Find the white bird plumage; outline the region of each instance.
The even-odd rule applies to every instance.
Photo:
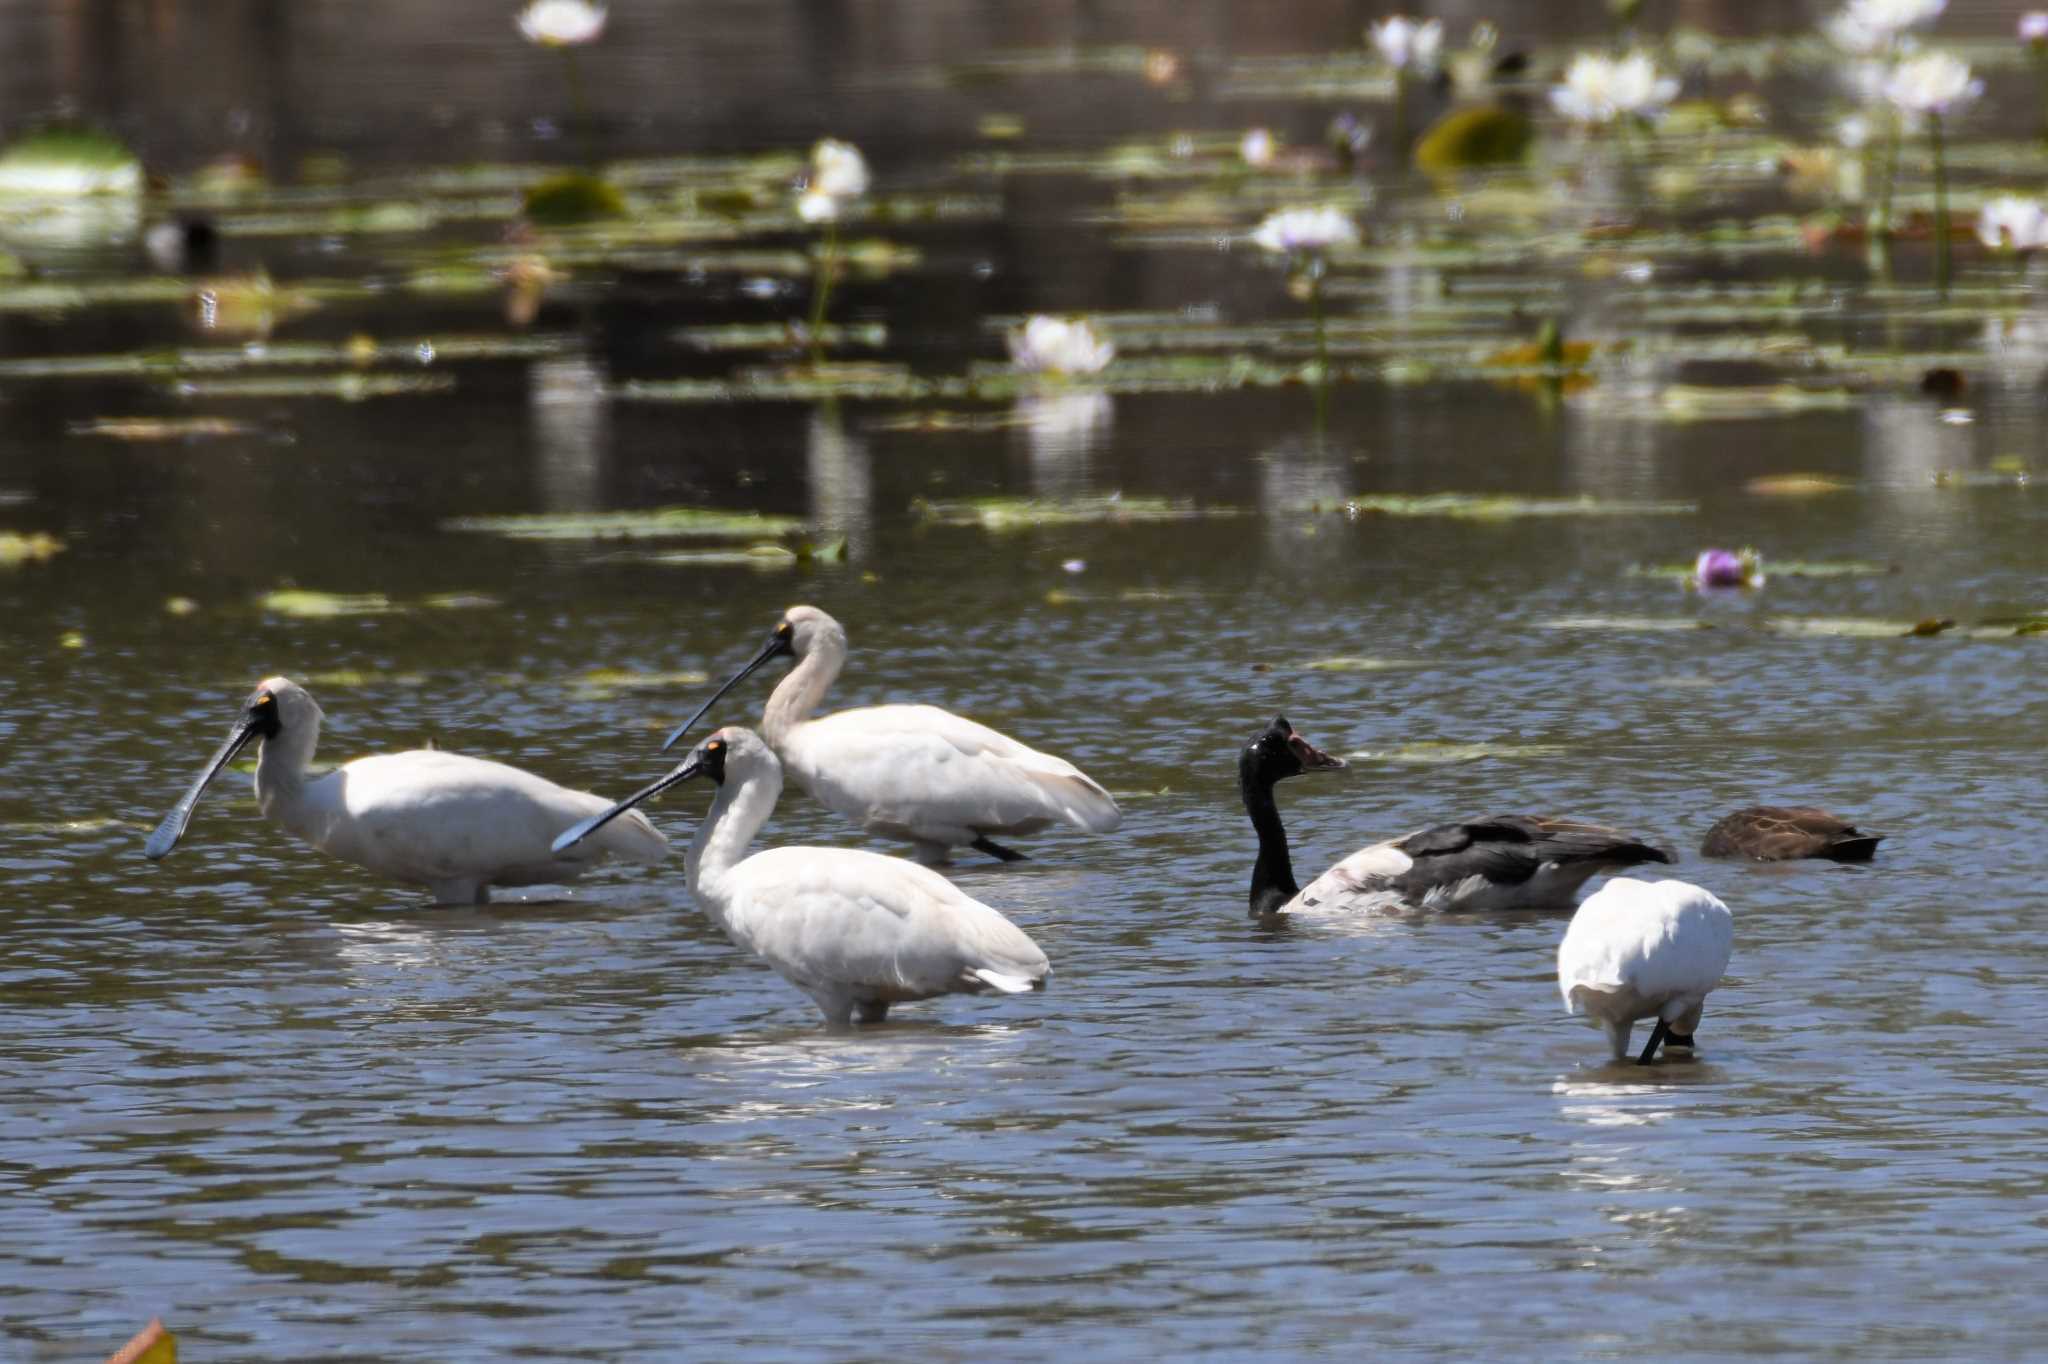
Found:
[[[255,786],[262,815],[322,851],[390,880],[427,887],[438,903],[486,903],[490,887],[567,883],[611,856],[646,864],[666,855],[668,840],[642,814],[614,822],[600,838],[562,854],[550,847],[562,829],[611,807],[603,797],[568,789],[526,771],[496,762],[430,749],[361,758],[318,777],[309,773],[324,713],[305,689],[282,676],[259,682],[228,740],[157,829],[145,850],[154,861],[176,846],[205,787],[250,739],[261,739]]]
[[[758,956],[815,1001],[830,1025],[881,1021],[892,1004],[957,993],[1022,993],[1043,988],[1051,968],[1032,939],[997,911],[965,894],[938,873],[910,861],[859,850],[788,846],[747,855],[748,846],[772,812],[783,785],[782,766],[763,738],[742,727],[725,727],[707,738],[675,770],[613,808],[621,812],[677,783],[703,774],[717,783],[718,793],[687,854],[690,894],[737,945]],[[557,845],[568,844],[606,823],[602,817],[563,835]]]
[[[849,709],[813,719],[814,711],[843,667],[847,652],[846,632],[834,618],[813,606],[796,606],[787,610],[764,649],[669,737],[672,745],[729,689],[775,656],[792,655],[797,663],[773,691],[764,710],[760,734],[796,782],[822,804],[852,819],[870,834],[912,842],[923,861],[944,862],[953,846],[970,846],[1009,861],[1019,855],[993,842],[997,836],[1028,835],[1060,822],[1090,833],[1112,833],[1122,821],[1118,806],[1106,790],[1071,764],[957,714],[930,705],[894,704]]]
[[[1616,878],[1579,906],[1557,951],[1559,987],[1569,1013],[1587,1015],[1606,1031],[1615,1060],[1626,1057],[1634,1021],[1648,1018],[1658,1020],[1640,1060],[1647,1065],[1663,1042],[1690,1047],[1708,993],[1722,981],[1732,950],[1732,916],[1726,905],[1710,892],[1683,881]]]

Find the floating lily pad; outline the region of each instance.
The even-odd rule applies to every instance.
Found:
[[[261,428],[253,424],[216,416],[197,416],[182,418],[101,418],[75,423],[70,428],[70,434],[142,443],[242,436],[259,432]]]
[[[804,328],[792,322],[760,324],[746,323],[682,328],[673,333],[677,340],[694,349],[707,352],[794,349],[809,344]],[[827,324],[818,330],[818,341],[827,347],[859,346],[878,349],[888,343],[888,328],[882,323],[853,325]]]
[[[1564,756],[1569,750],[1563,745],[1495,743],[1462,743],[1435,741],[1422,741],[1393,748],[1357,750],[1344,755],[1347,759],[1390,764],[1424,766],[1457,764],[1492,758],[1521,760]]]
[[[142,186],[142,165],[131,150],[111,136],[83,127],[54,127],[27,134],[0,152],[0,194],[58,197],[139,193]]]
[[[1360,656],[1339,656],[1309,661],[1304,665],[1308,670],[1342,672],[1380,672],[1416,669],[1424,666],[1418,661]]]
[[[301,619],[321,619],[390,614],[396,609],[387,597],[380,594],[340,594],[298,589],[281,589],[264,594],[256,600],[260,608],[270,613]]]
[[[350,374],[234,378],[175,381],[174,390],[179,396],[197,398],[331,398],[349,402],[365,401],[373,398],[447,392],[455,389],[454,377],[443,375]]]
[[[1696,503],[1680,501],[1635,501],[1607,500],[1585,495],[1574,497],[1536,497],[1498,494],[1437,493],[1433,494],[1363,494],[1348,498],[1341,508],[1348,517],[1377,515],[1495,522],[1526,518],[1569,517],[1636,517],[1693,515],[1699,510]]]
[[[1505,105],[1493,104],[1451,110],[1436,122],[1416,143],[1413,155],[1417,168],[1430,175],[1443,175],[1470,168],[1514,163],[1523,160],[1534,140],[1535,126],[1526,113]]]
[[[1895,564],[1859,561],[1822,562],[1773,560],[1769,565],[1770,576],[1777,578],[1824,578],[1880,576],[1898,573],[1899,567]],[[1655,565],[1633,565],[1627,571],[1630,576],[1691,580],[1698,566],[1693,563]]]
[[[1825,475],[1809,474],[1786,474],[1753,478],[1744,483],[1744,491],[1756,496],[1783,497],[1810,497],[1850,490],[1855,486],[1852,481]]]
[[[453,592],[428,595],[420,600],[420,606],[433,610],[472,610],[497,608],[503,605],[502,600],[489,594],[470,592]]]
[[[10,531],[0,531],[0,567],[14,567],[22,564],[47,562],[67,547],[58,537],[44,532],[21,533]]]
[[[622,217],[626,210],[624,198],[615,186],[595,176],[582,173],[569,173],[548,178],[527,189],[521,210],[529,221],[545,226],[569,226]]]
[[[1243,509],[1200,505],[1179,499],[1110,496],[1056,500],[1021,497],[996,497],[953,501],[917,499],[911,509],[919,518],[935,524],[976,527],[997,533],[1039,528],[1091,524],[1161,523],[1248,515]]]
[[[639,511],[522,514],[455,518],[442,522],[442,530],[491,534],[518,540],[559,541],[589,541],[697,538],[755,540],[803,531],[804,523],[797,518],[754,512],[672,506]]]
[[[779,544],[765,543],[742,548],[722,549],[701,549],[668,551],[641,556],[641,561],[664,565],[738,566],[764,570],[776,570],[796,567],[808,557],[789,547]]]
[[[1618,615],[1581,615],[1541,619],[1536,623],[1538,628],[1554,630],[1632,633],[1672,633],[1715,628],[1713,622],[1701,619]]]
[[[705,672],[693,670],[657,672],[611,669],[597,669],[571,678],[571,686],[581,695],[598,698],[653,691],[682,691],[705,684],[709,679]]]

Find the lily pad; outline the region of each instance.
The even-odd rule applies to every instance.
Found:
[[[257,599],[258,606],[266,612],[299,619],[323,619],[390,614],[396,609],[387,597],[380,594],[340,594],[298,589],[281,589],[264,594]]]
[[[599,698],[654,691],[682,691],[705,684],[709,679],[705,672],[694,670],[655,672],[614,669],[598,669],[575,676],[569,685],[580,695]]]
[[[1418,661],[1360,656],[1340,656],[1313,660],[1304,665],[1308,670],[1338,672],[1363,672],[1367,673],[1415,669],[1424,666]]]
[[[142,166],[133,152],[113,137],[89,128],[67,126],[47,128],[25,135],[0,152],[0,194],[60,197],[138,193],[142,186]]]
[[[1786,474],[1753,478],[1744,483],[1744,491],[1756,496],[1783,497],[1789,498],[1818,496],[1852,489],[1855,485],[1852,481],[1830,476],[1813,474]]]
[[[455,378],[445,375],[368,374],[352,372],[343,374],[234,378],[175,381],[173,388],[179,396],[191,398],[331,398],[354,403],[380,397],[449,392],[455,388]]]
[[[1880,576],[1898,573],[1899,567],[1895,564],[1861,561],[1818,562],[1773,560],[1768,566],[1772,578],[1825,578]],[[1694,562],[1651,565],[1632,565],[1627,571],[1629,576],[1664,579],[1689,580],[1694,576],[1697,566]]]
[[[912,512],[923,520],[939,525],[971,526],[998,533],[1059,526],[1105,524],[1162,523],[1248,515],[1243,509],[1217,506],[1201,506],[1185,500],[1143,497],[1127,498],[1116,495],[1057,500],[1022,497],[996,497],[950,501],[919,499],[912,504]]]
[[[44,532],[21,533],[10,531],[0,531],[0,567],[14,567],[22,564],[46,562],[66,548],[62,540],[55,536]]]
[[[1600,499],[1589,495],[1573,497],[1536,497],[1500,494],[1437,493],[1433,494],[1361,494],[1348,499],[1341,509],[1350,518],[1376,515],[1495,522],[1526,518],[1573,517],[1636,517],[1693,515],[1699,510],[1696,503],[1681,501],[1629,501]]]
[[[625,201],[618,189],[598,177],[583,173],[567,173],[546,179],[527,189],[521,210],[529,221],[544,226],[570,226],[622,217],[626,211]]]
[[[1416,143],[1413,156],[1417,168],[1430,175],[1443,175],[1474,167],[1507,164],[1523,161],[1535,138],[1534,124],[1525,112],[1503,105],[1493,104],[1451,110],[1436,122]]]
[[[1423,741],[1392,748],[1359,750],[1344,755],[1347,759],[1400,765],[1429,766],[1465,763],[1489,758],[1510,759],[1552,758],[1565,755],[1569,750],[1563,745],[1494,743],[1460,743],[1440,741]]]
[[[198,416],[182,418],[102,418],[74,423],[69,429],[72,435],[94,437],[142,443],[229,437],[253,434],[261,430],[257,425],[216,416]]]
[[[736,566],[765,570],[793,568],[806,560],[797,550],[779,544],[765,543],[742,548],[720,549],[700,549],[668,551],[641,556],[641,561],[663,565]]]
[[[797,518],[754,512],[672,506],[639,511],[525,514],[459,517],[442,522],[442,530],[491,534],[518,540],[553,541],[590,541],[697,538],[755,540],[803,531],[804,523]]]

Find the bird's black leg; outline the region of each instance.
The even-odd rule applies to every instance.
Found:
[[[1668,1025],[1663,1019],[1659,1018],[1645,1047],[1638,1058],[1638,1064],[1647,1066],[1652,1063],[1660,1045],[1666,1041],[1669,1035]]]
[[[1664,1042],[1667,1050],[1672,1047],[1680,1047],[1688,1049],[1693,1049],[1695,1045],[1693,1034],[1686,1034],[1682,1035],[1675,1032],[1668,1032]]]
[[[984,836],[978,836],[970,845],[976,850],[1005,862],[1028,860],[1026,855],[998,844]]]

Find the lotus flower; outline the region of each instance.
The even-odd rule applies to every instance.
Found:
[[[1023,326],[1009,332],[1006,338],[1013,365],[1025,372],[1058,375],[1093,374],[1105,368],[1115,356],[1115,347],[1100,336],[1085,318],[1064,319],[1041,314],[1029,318]]]
[[[1991,250],[2024,254],[2048,244],[2048,212],[2039,201],[2011,195],[2002,195],[1987,201],[1981,208],[1976,227],[1978,238]]]
[[[1579,53],[1566,72],[1565,83],[1551,91],[1552,106],[1573,121],[1586,124],[1607,123],[1621,117],[1655,120],[1677,94],[1681,84],[1676,77],[1660,75],[1650,54],[1638,51],[1618,60],[1591,53]]]
[[[1906,58],[1895,67],[1884,87],[1885,97],[1903,113],[1944,116],[1976,99],[1983,92],[1983,82],[1974,79],[1967,63],[1947,52],[1935,51]]]
[[[529,41],[542,46],[554,47],[577,46],[591,42],[601,35],[608,17],[606,7],[583,0],[533,0],[518,16],[517,23],[522,33]]]
[[[1349,216],[1333,205],[1316,208],[1301,208],[1278,211],[1268,216],[1251,235],[1252,241],[1269,252],[1291,255],[1321,253],[1339,245],[1353,245],[1359,241],[1359,231]]]
[[[1415,71],[1428,74],[1436,69],[1442,44],[1442,24],[1434,19],[1419,22],[1402,16],[1394,16],[1374,23],[1370,30],[1371,41],[1383,59],[1398,72]]]
[[[1739,551],[1711,548],[1701,552],[1697,558],[1690,584],[1697,588],[1759,587],[1764,580],[1760,553],[1751,548]]]

